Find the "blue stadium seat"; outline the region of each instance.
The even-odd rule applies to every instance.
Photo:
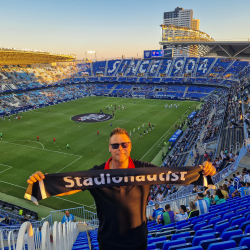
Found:
[[[245,237],[247,238],[243,238],[240,242],[239,246],[247,246],[249,250],[250,248],[250,237]]]
[[[179,240],[174,240],[165,242],[163,246],[162,250],[169,250],[170,245],[171,246],[178,245],[186,243],[187,242],[183,239],[177,239]]]
[[[250,234],[248,233],[246,233],[244,234],[232,236],[231,235],[230,240],[234,240],[235,241],[238,246],[241,240],[242,239],[246,237],[250,237]]]
[[[182,237],[190,236],[190,233],[188,232],[185,232],[181,233],[172,235],[171,241],[176,240],[179,238],[184,238]]]
[[[155,250],[156,249],[156,245],[154,244],[148,244],[147,249],[148,250]]]
[[[211,224],[215,225],[217,222],[222,221],[222,218],[219,216],[215,216],[217,217],[214,217],[209,220],[209,224]]]
[[[246,226],[245,229],[244,233],[250,233],[250,224]]]
[[[191,221],[198,219],[198,216],[194,216],[196,217],[189,218],[188,220],[191,224],[193,222]]]
[[[179,233],[185,232],[190,231],[188,232],[193,231],[189,229],[191,228],[183,228],[175,231],[176,234]]]
[[[218,213],[217,212],[217,216],[220,216],[222,218],[224,215],[225,214],[230,211],[222,211]]]
[[[240,228],[238,227],[240,226],[236,225],[232,227],[230,227],[225,229],[224,231],[228,231],[226,232],[231,231],[232,231]]]
[[[202,214],[206,216],[203,217],[204,219],[209,221],[211,218],[215,217],[215,214]]]
[[[200,241],[199,246],[200,246],[205,250],[209,247],[209,245],[213,243],[217,243],[222,242],[222,238],[216,238],[212,239]]]
[[[238,219],[243,217],[239,215],[235,216],[234,216],[230,218],[229,223],[231,224],[233,220]]]
[[[230,231],[228,232],[223,232],[221,235],[221,239],[222,237],[223,241],[225,241],[229,240],[230,237],[235,235],[239,235],[243,233],[241,229],[237,229],[237,230]]]
[[[167,240],[165,236],[161,236],[163,237],[151,238],[148,239],[148,244],[151,244],[156,242],[165,241]]]
[[[241,217],[243,218],[236,219],[232,221],[231,226],[239,225],[239,227],[242,223],[246,222],[246,218],[245,217]]]
[[[226,250],[248,250],[248,247],[246,246],[242,246],[240,247],[236,247],[228,249]]]
[[[183,221],[176,222],[175,225],[177,226],[178,225],[187,223],[187,221],[185,220],[181,220]],[[189,222],[188,223],[189,225]]]
[[[200,242],[200,241],[204,240],[213,239],[216,237],[212,234],[204,234],[206,235],[199,236],[195,236],[192,243],[193,246],[198,246]]]
[[[194,225],[192,224],[182,227],[182,229],[188,229],[193,230]]]
[[[192,246],[192,244],[190,243],[183,243],[185,244],[174,245],[169,247],[169,250],[186,249],[185,248],[193,247]]]
[[[225,219],[229,219],[235,215],[234,212],[231,212],[224,214],[222,218],[224,220]]]
[[[192,243],[193,239],[195,236],[187,236],[189,237],[179,238],[181,239],[185,239],[186,243]]]
[[[188,250],[203,250],[202,247],[198,246],[194,246],[196,247],[188,247],[184,249]],[[183,248],[179,248],[181,249],[176,249],[178,250],[182,250]]]
[[[183,223],[182,223],[178,225],[177,224],[177,229],[182,229],[184,226],[188,226],[190,224],[187,222]]]
[[[155,237],[157,238],[158,237],[169,235],[173,234],[176,232],[169,230],[171,231],[165,231],[157,233],[156,233]]]
[[[219,232],[221,234],[224,230],[225,229],[230,227],[230,226],[229,222],[227,222],[222,224],[216,225],[215,224],[214,230],[215,232]]]
[[[172,227],[168,227],[169,225],[165,226],[163,226],[160,231],[163,231],[176,229],[176,226]]]
[[[249,209],[242,209],[239,211],[237,211],[236,215],[244,215],[245,217],[245,213],[249,211]]]
[[[197,223],[203,221],[203,219],[202,218],[199,218],[192,220],[192,224],[196,225]]]
[[[205,230],[197,230],[195,234],[195,236],[200,236],[204,234],[212,233],[213,231],[213,229],[207,229]]]
[[[236,243],[232,240],[228,240],[230,241],[225,241],[217,243],[214,243],[210,244],[207,250],[226,250],[230,248],[236,247]]]
[[[228,222],[230,220],[226,219],[224,220],[218,221],[214,224],[217,225],[222,224]]]
[[[158,241],[153,244],[155,244],[157,249],[162,249],[162,248],[164,244],[167,240],[163,240],[165,241]]]
[[[207,223],[205,222],[201,222],[203,223],[196,224],[193,229],[195,231],[196,231],[207,225]]]
[[[209,229],[213,229],[214,225],[212,224],[210,225],[208,225],[201,228],[203,230]]]
[[[250,221],[245,221],[247,222],[243,222],[240,226],[239,228],[244,231],[246,227],[250,224]]]

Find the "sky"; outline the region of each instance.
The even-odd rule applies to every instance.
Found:
[[[250,0],[175,0],[171,1],[167,0],[52,0],[0,0],[1,7],[0,22],[0,47],[10,47],[24,49],[29,49],[76,55],[78,59],[84,59],[87,51],[96,51],[97,60],[104,58],[119,58],[123,55],[127,57],[142,56],[144,50],[151,49],[160,49],[159,42],[161,38],[161,30],[160,26],[163,22],[163,12],[172,11],[177,7],[181,7],[185,9],[193,9],[194,18],[200,19],[200,30],[210,35],[216,40],[243,40],[247,41],[250,37]],[[95,56],[90,54],[87,58],[92,58]]]

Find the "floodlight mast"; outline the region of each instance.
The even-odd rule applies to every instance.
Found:
[[[87,60],[87,54],[95,54],[95,58],[97,62],[97,55],[96,57],[97,53],[96,51],[85,51],[85,56]]]

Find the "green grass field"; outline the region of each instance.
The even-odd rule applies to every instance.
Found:
[[[189,115],[200,103],[189,101],[136,100],[134,105],[134,99],[111,98],[101,97],[89,97],[23,113],[20,121],[12,119],[0,120],[0,130],[3,134],[3,138],[0,142],[0,192],[19,198],[23,198],[27,184],[27,180],[31,174],[38,170],[44,173],[66,172],[75,171],[86,170],[96,165],[103,164],[110,156],[108,149],[108,140],[110,132],[116,127],[122,127],[131,132],[136,127],[136,132],[132,134],[131,138],[132,142],[132,148],[131,157],[139,160],[151,162],[163,146],[163,142],[168,140],[175,130],[174,125],[186,119],[185,111]],[[51,197],[39,203],[55,210],[85,205],[87,210],[92,210],[93,200],[88,191],[84,191],[74,195],[61,197],[59,198]],[[126,105],[126,110],[115,110],[115,119],[97,123],[77,123],[71,120],[71,117],[79,114],[90,113],[98,113],[101,109],[106,113],[112,114],[110,110],[106,111],[106,105]],[[144,131],[142,129],[138,132],[137,128],[144,123],[147,128],[149,121],[156,128],[144,136],[140,139],[139,133]],[[180,104],[178,109],[165,109],[164,104]],[[66,143],[69,143],[70,149],[66,149]],[[100,136],[96,135],[97,130],[100,130]],[[56,144],[53,143],[53,137],[56,137]],[[35,141],[38,135],[40,138],[39,142]],[[109,126],[112,121],[113,127]],[[27,206],[31,202],[27,201]]]

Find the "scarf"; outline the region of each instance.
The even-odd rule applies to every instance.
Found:
[[[44,180],[30,184],[27,189],[24,198],[32,201],[36,203],[40,200],[53,196],[60,196],[72,194],[77,192],[95,188],[108,188],[124,186],[143,185],[163,184],[176,185],[188,185],[193,184],[205,186],[207,185],[207,180],[202,174],[202,166],[193,166],[191,167],[158,167],[136,168],[131,169],[93,170],[73,172],[50,174],[46,175]]]

